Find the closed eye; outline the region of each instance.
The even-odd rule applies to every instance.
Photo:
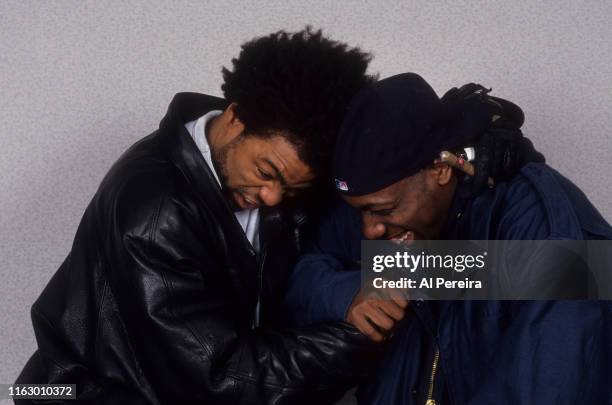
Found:
[[[383,217],[390,216],[394,211],[397,207],[399,203],[398,201],[395,201],[392,206],[386,208],[382,208],[376,209],[374,210],[370,209],[370,214]]]
[[[260,168],[258,166],[257,170],[260,178],[261,178],[264,180],[273,180],[274,178],[274,176],[264,171]]]
[[[393,208],[388,208],[390,209],[385,209],[379,210],[371,211],[370,210],[371,214],[378,216],[388,216],[392,214],[393,212]]]

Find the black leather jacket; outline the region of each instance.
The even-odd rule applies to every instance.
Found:
[[[299,329],[284,329],[274,325],[290,261],[296,252],[288,237],[268,232],[266,218],[262,219],[260,255],[253,250],[200,153],[183,125],[213,109],[225,109],[226,100],[193,93],[177,94],[158,130],[135,144],[112,167],[88,207],[78,229],[71,252],[31,309],[38,347],[19,378],[18,383],[76,383],[79,397],[84,403],[107,404],[285,404],[330,402],[366,370],[374,349],[357,330],[345,324],[328,324]],[[253,327],[257,299],[261,299],[261,326]]]

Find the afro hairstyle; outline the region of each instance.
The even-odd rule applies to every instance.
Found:
[[[222,89],[226,100],[236,103],[235,113],[245,127],[244,134],[265,137],[280,133],[295,147],[299,157],[316,175],[326,175],[329,171],[331,157],[336,135],[349,102],[359,89],[376,80],[375,76],[365,75],[371,58],[370,54],[324,37],[321,30],[313,31],[310,26],[301,31],[290,34],[282,30],[263,37],[259,37],[243,44],[239,56],[232,60],[232,69],[222,68],[224,82]]]

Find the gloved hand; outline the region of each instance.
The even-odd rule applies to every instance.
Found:
[[[494,124],[488,130],[479,137],[475,145],[475,158],[473,162],[475,173],[471,180],[472,193],[477,195],[489,187],[487,183],[489,176],[493,179],[495,183],[507,181],[514,177],[524,165],[530,162],[544,163],[545,159],[543,155],[535,149],[531,141],[523,135],[521,129],[498,127]]]
[[[520,129],[492,128],[481,135],[474,146],[475,150],[475,159],[472,163],[474,166],[474,175],[471,180],[472,184],[472,192],[477,195],[488,188],[488,178],[491,177],[496,183],[510,179],[519,171],[522,164],[521,148],[520,144],[524,139]]]
[[[508,180],[515,176],[526,163],[533,162],[545,162],[544,156],[535,149],[531,141],[525,137],[520,129],[524,121],[524,114],[520,107],[509,101],[489,95],[490,90],[478,84],[470,83],[458,88],[454,88],[450,90],[442,97],[442,101],[450,104],[460,103],[464,100],[476,99],[488,105],[492,111],[491,124],[482,134],[475,136],[472,142],[475,152],[475,159],[472,163],[474,167],[474,176],[466,179],[471,185],[471,193],[476,196],[488,188],[488,178],[491,177],[495,183]]]

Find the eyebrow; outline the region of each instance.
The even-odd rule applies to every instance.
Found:
[[[399,202],[398,198],[390,201],[377,202],[369,203],[359,207],[358,209],[364,211],[372,211],[375,207],[375,211],[390,209],[396,207]],[[386,205],[390,205],[389,207],[381,208],[380,207],[380,206],[384,206]]]
[[[274,163],[268,158],[264,158],[264,161],[270,165],[275,173],[281,184],[282,185],[286,187],[287,186],[287,182],[280,171]]]
[[[274,163],[268,158],[264,158],[263,160],[269,165],[270,165],[282,186],[285,188],[289,189],[296,189],[307,188],[312,186],[312,182],[298,183],[300,184],[292,185],[288,185],[287,181],[286,180],[280,171]]]

